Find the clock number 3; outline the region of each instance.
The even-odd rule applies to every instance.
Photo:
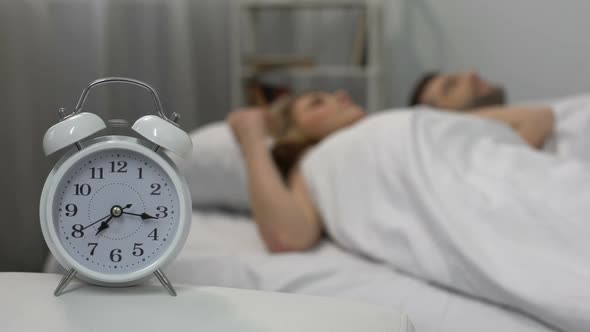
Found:
[[[168,211],[167,207],[163,206],[159,206],[155,209],[158,211],[159,211],[156,215],[157,218],[164,218],[168,216],[167,210]]]

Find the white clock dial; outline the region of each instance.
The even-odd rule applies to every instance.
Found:
[[[104,149],[88,155],[74,163],[64,174],[57,185],[53,202],[53,226],[59,242],[68,255],[81,265],[93,271],[106,274],[126,274],[146,268],[155,262],[167,251],[178,230],[180,214],[179,190],[164,169],[144,154],[125,149]]]

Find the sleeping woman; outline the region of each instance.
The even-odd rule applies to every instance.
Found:
[[[245,156],[253,214],[261,235],[269,249],[276,252],[309,250],[319,242],[323,233],[344,248],[433,283],[528,313],[548,324],[567,331],[590,331],[590,221],[590,166],[577,160],[560,157],[537,151],[553,130],[555,120],[551,108],[513,107],[509,109],[485,109],[465,116],[428,109],[390,111],[369,116],[344,93],[312,92],[278,101],[267,111],[238,111],[229,115],[228,121]],[[276,139],[271,152],[266,145],[268,132]]]

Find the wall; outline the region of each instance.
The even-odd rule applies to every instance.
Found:
[[[476,68],[487,78],[505,83],[512,101],[550,98],[590,91],[590,40],[586,37],[590,28],[590,0],[568,0],[564,1],[540,0],[385,0],[387,7],[384,14],[385,22],[385,40],[389,41],[385,53],[385,67],[389,71],[385,81],[391,94],[386,104],[401,105],[406,100],[410,82],[427,69],[437,69],[448,71]]]

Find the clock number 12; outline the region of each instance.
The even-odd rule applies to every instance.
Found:
[[[111,168],[110,172],[113,173],[127,173],[127,162],[125,161],[118,161],[115,165],[115,161],[111,161],[113,162],[110,162]],[[115,166],[119,166],[118,170]]]

